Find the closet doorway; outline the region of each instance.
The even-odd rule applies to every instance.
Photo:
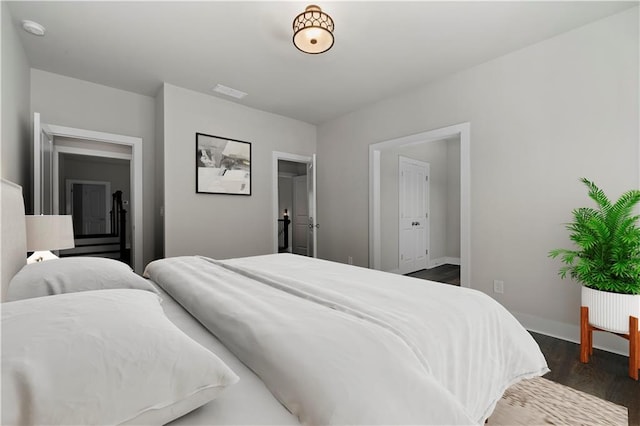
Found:
[[[382,245],[383,238],[382,225],[383,208],[388,209],[389,205],[397,206],[397,197],[395,202],[391,203],[383,198],[384,193],[381,188],[387,183],[381,177],[381,163],[384,159],[383,152],[393,151],[408,156],[412,156],[408,150],[423,144],[430,145],[443,141],[459,141],[459,151],[457,155],[459,167],[459,173],[457,187],[459,191],[459,204],[455,209],[459,214],[459,241],[460,282],[462,287],[470,287],[470,133],[470,123],[463,123],[369,145],[369,161],[370,167],[369,190],[369,266],[373,269],[383,270],[383,251],[391,245]],[[430,226],[431,231],[429,248],[434,248],[434,226]],[[443,263],[457,263],[446,257],[438,255],[438,259],[442,259]],[[438,266],[430,252],[430,266]],[[435,218],[432,211],[427,218],[431,223]],[[431,203],[436,194],[431,191],[430,196]],[[442,206],[448,205],[448,202],[437,203]],[[439,230],[446,226],[437,226]],[[434,188],[432,181],[430,187]],[[430,210],[434,210],[432,204]]]

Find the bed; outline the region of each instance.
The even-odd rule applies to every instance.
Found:
[[[521,379],[546,374],[547,364],[534,340],[504,308],[487,296],[476,291],[326,261],[285,254],[221,260],[197,256],[177,257],[151,262],[143,279],[112,260],[62,259],[25,267],[24,216],[20,187],[2,181],[2,298],[2,329],[2,424],[185,424],[218,425],[265,424],[482,424],[490,415],[505,389]]]

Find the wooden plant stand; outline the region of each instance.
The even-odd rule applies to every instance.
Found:
[[[612,333],[629,340],[629,376],[635,380],[639,380],[640,358],[640,331],[638,328],[639,321],[637,317],[629,316],[629,334]],[[581,340],[580,361],[583,363],[588,363],[590,357],[593,353],[593,331],[606,331],[589,324],[589,307],[581,306]]]

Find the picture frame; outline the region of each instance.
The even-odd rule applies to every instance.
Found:
[[[239,195],[251,196],[251,143],[234,139],[200,133],[196,133],[196,193]]]

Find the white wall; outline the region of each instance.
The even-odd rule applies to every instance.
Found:
[[[154,99],[150,97],[31,68],[31,111],[41,113],[41,120],[45,123],[130,136],[139,137],[143,139],[143,261],[145,265],[154,258],[154,183],[155,163],[154,159],[155,143],[154,127],[155,113]]]
[[[398,270],[399,220],[398,200],[399,186],[398,178],[399,166],[399,155],[429,163],[430,167],[429,192],[429,223],[430,227],[429,248],[431,261],[451,257],[459,258],[460,236],[460,156],[459,140],[442,140],[404,147],[400,147],[381,151],[380,167],[381,233],[381,270],[392,271]],[[451,210],[457,210],[457,224],[451,220]],[[453,159],[449,153],[450,149],[456,151],[459,157]],[[458,251],[452,252],[457,245]],[[457,238],[457,242],[449,240]]]
[[[638,78],[639,74],[638,7],[528,47],[321,125],[318,129],[318,174],[319,218],[323,226],[319,238],[319,253],[321,257],[344,262],[350,254],[358,265],[368,265],[368,148],[369,144],[463,122],[471,122],[471,286],[495,297],[508,308],[538,322],[538,328],[557,328],[558,332],[577,337],[579,286],[556,276],[560,264],[546,256],[550,249],[569,246],[570,242],[563,224],[570,220],[572,209],[588,203],[586,192],[577,179],[583,176],[593,179],[614,198],[627,189],[638,187],[639,170],[638,129],[639,125]],[[492,294],[493,279],[504,280],[504,295]]]
[[[461,164],[460,160],[461,150],[460,137],[448,140],[447,145],[447,212],[446,233],[447,237],[446,244],[446,257],[459,259],[461,256],[461,227],[460,223],[461,217]]]
[[[30,129],[31,123],[29,111],[30,91],[29,65],[23,48],[17,33],[18,29],[13,20],[6,2],[1,2],[1,118],[0,122],[1,130],[1,177],[19,184],[23,187],[27,213],[32,212],[31,198],[30,157]]]
[[[295,120],[253,109],[226,100],[165,84],[164,89],[164,136],[165,256],[172,256],[198,254],[216,258],[224,258],[272,253],[273,249],[272,200],[272,151],[278,151],[309,156],[316,151],[316,131],[315,126]],[[252,142],[251,172],[252,176],[252,196],[209,194],[196,194],[195,179],[195,132]]]

